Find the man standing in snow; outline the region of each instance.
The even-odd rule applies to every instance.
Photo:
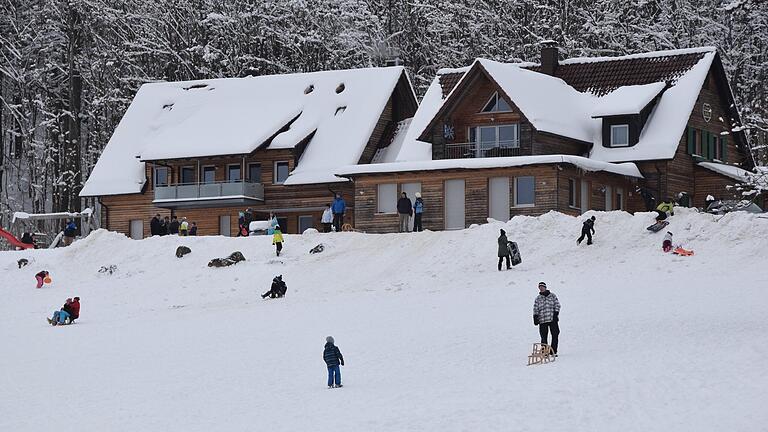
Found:
[[[400,198],[397,203],[397,208],[399,216],[399,232],[410,232],[410,216],[412,212],[412,202],[407,196],[407,192],[402,192]]]
[[[583,240],[586,235],[587,238],[587,245],[592,245],[592,234],[595,232],[594,227],[594,223],[597,217],[593,216],[584,222],[583,221],[583,226],[581,232],[581,236],[577,240],[577,244],[580,244]]]
[[[550,345],[555,356],[557,356],[559,328],[558,322],[561,306],[556,296],[548,290],[545,282],[540,282],[538,286],[540,292],[535,300],[533,310],[533,317],[534,325],[538,325],[542,343],[546,344],[548,339],[548,332],[552,333],[552,342]]]
[[[413,206],[414,212],[414,231],[419,232],[423,230],[422,222],[422,218],[424,210],[424,203],[422,198],[420,192],[416,192],[415,195],[416,199]]]
[[[510,258],[510,254],[509,249],[507,244],[508,242],[505,231],[502,229],[500,229],[500,235],[497,241],[498,243],[498,270],[501,271],[502,269],[502,263],[505,257],[506,259],[506,267],[508,271],[511,267]]]
[[[178,220],[177,216],[173,216],[171,221],[169,225],[168,226],[168,234],[174,235],[172,234],[174,234],[178,235],[179,233],[180,224]]]
[[[168,216],[167,216],[161,221],[160,230],[160,235],[163,236],[168,234],[169,232],[170,221]]]
[[[341,383],[340,365],[344,366],[344,359],[332,336],[328,336],[326,339],[326,343],[324,348],[323,357],[328,369],[328,388],[333,388],[335,382],[335,388],[343,387]]]
[[[341,193],[335,193],[335,197],[331,207],[333,214],[333,223],[334,227],[337,232],[341,232],[342,228],[346,205]]]
[[[158,213],[151,219],[150,226],[150,232],[152,236],[159,235],[161,235],[161,223],[160,214]]]

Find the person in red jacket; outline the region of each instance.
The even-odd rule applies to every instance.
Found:
[[[74,297],[74,299],[70,305],[69,307],[70,311],[70,316],[69,323],[72,324],[78,317],[79,319],[80,305],[80,298],[78,297]]]

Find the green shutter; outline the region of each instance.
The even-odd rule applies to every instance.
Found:
[[[714,159],[716,155],[715,151],[715,147],[717,144],[717,136],[714,134],[710,134],[709,137],[710,137],[709,144],[709,159],[712,160]]]
[[[687,132],[687,152],[691,155],[695,153],[695,130],[694,128],[689,126]]]
[[[721,136],[720,140],[721,148],[721,159],[723,162],[727,162],[727,152],[726,154],[727,148],[727,137],[725,136]]]
[[[705,159],[707,158],[708,148],[708,132],[704,130],[700,130],[701,144],[701,152],[700,156]]]

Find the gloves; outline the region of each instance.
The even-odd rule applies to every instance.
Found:
[[[341,366],[344,366],[346,364],[342,361],[340,362]]]
[[[559,312],[557,311],[556,310],[553,314],[553,318],[555,322],[559,321]]]
[[[534,315],[533,318],[534,324],[535,326],[539,325],[539,317],[538,315]]]

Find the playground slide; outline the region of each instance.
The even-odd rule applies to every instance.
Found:
[[[10,233],[1,228],[0,229],[0,237],[4,238],[13,246],[25,249],[33,248],[34,245],[23,243],[15,237]]]

